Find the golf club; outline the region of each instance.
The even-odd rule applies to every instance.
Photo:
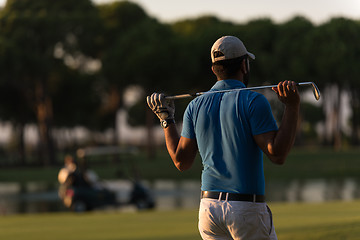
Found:
[[[267,86],[261,86],[244,88],[234,89],[224,90],[214,91],[200,92],[192,94],[185,94],[170,96],[166,96],[165,99],[173,100],[178,99],[188,98],[201,96],[201,95],[213,93],[222,93],[235,91],[252,90],[266,89],[267,88],[277,87],[277,85],[269,85]],[[313,89],[313,93],[316,100],[319,100],[320,98],[320,92],[318,88],[314,82],[303,82],[295,84],[298,86],[309,85],[311,85]]]

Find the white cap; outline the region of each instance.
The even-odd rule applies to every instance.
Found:
[[[220,38],[213,44],[213,45],[211,49],[211,55],[212,63],[223,60],[231,59],[240,57],[246,55],[248,55],[251,59],[255,59],[255,55],[247,51],[247,50],[243,43],[239,38],[232,36],[224,36]]]

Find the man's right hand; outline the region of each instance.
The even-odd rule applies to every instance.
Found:
[[[173,100],[167,100],[165,99],[165,95],[162,93],[154,93],[150,96],[147,96],[147,101],[148,105],[152,111],[156,114],[160,121],[165,120],[174,119],[175,110],[175,106]]]
[[[300,102],[300,97],[297,86],[296,87],[296,82],[292,81],[283,81],[279,83],[277,87],[275,87],[271,88],[275,91],[278,96],[279,100],[288,106],[298,106]]]

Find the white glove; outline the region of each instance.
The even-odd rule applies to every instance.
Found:
[[[172,100],[167,100],[165,99],[165,95],[162,93],[154,93],[150,96],[147,96],[147,101],[148,105],[152,111],[156,114],[160,121],[174,119],[175,109],[174,101]]]

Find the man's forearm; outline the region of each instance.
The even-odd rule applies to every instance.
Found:
[[[164,129],[166,143],[167,149],[172,160],[174,164],[179,171],[184,171],[191,168],[197,153],[197,147],[196,140],[194,139],[180,137],[180,136],[176,128],[175,124],[171,124],[168,128]]]
[[[197,145],[195,139],[185,138],[180,136],[173,121],[169,120],[174,119],[175,107],[174,102],[166,100],[164,94],[153,93],[152,95],[147,97],[147,102],[151,110],[155,113],[162,123],[162,125],[164,128],[165,137],[167,150],[176,167],[181,171],[186,170],[190,168],[195,158],[197,151]],[[164,120],[168,120],[170,121],[162,122]]]
[[[274,155],[279,158],[277,163],[281,164],[285,162],[286,157],[290,151],[294,143],[296,135],[299,118],[299,104],[294,106],[286,106],[281,124],[272,144],[272,151]]]
[[[176,153],[180,138],[180,136],[178,132],[175,124],[170,124],[164,131],[165,136],[166,146],[170,156],[173,160],[173,162],[176,157]]]

